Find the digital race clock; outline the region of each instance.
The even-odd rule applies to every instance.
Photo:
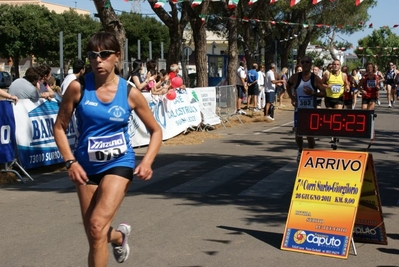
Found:
[[[343,137],[364,138],[373,139],[374,135],[374,111],[372,110],[327,109],[298,109],[298,117],[297,134],[301,136],[326,136]]]

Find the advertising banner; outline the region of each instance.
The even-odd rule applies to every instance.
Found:
[[[360,197],[358,210],[355,222],[355,225],[353,233],[354,240],[358,242],[374,243],[387,245],[387,238],[384,221],[383,222],[382,210],[376,174],[372,156],[370,153],[363,183],[362,191]]]
[[[298,168],[297,177],[295,183],[281,248],[287,250],[339,258],[347,258],[362,187],[363,178],[365,173],[369,153],[359,152],[326,151],[316,150],[304,150]]]
[[[18,157],[22,166],[27,169],[50,165],[65,161],[64,160],[55,143],[53,132],[53,126],[57,116],[59,108],[57,101],[48,101],[40,98],[38,102],[33,102],[28,99],[21,99],[14,107],[15,120],[16,124],[16,134]],[[76,133],[76,129],[72,120],[66,132],[71,148],[74,144]]]
[[[216,87],[198,87],[196,88],[188,88],[187,90],[188,94],[191,94],[193,100],[197,101],[199,103],[199,107],[203,118],[203,123],[206,124],[213,125],[220,124],[220,117],[216,113]]]
[[[198,101],[193,98],[186,90],[176,90],[176,98],[173,100],[169,100],[163,96],[157,96],[153,97],[150,93],[143,93],[156,120],[161,127],[163,132],[163,140],[169,139],[181,133],[189,127],[199,125],[201,122],[201,115]],[[149,144],[150,137],[143,123],[133,111],[131,115],[131,120],[129,124],[129,133],[131,144],[135,147]]]
[[[13,108],[14,103],[9,101],[1,100],[0,103],[0,115],[1,113],[0,120],[0,163],[8,163],[14,160],[15,156],[16,141],[15,132],[15,124]]]

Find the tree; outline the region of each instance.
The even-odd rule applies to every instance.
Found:
[[[150,17],[142,17],[140,14],[123,12],[119,17],[121,21],[124,26],[129,45],[128,52],[131,57],[138,59],[138,47],[137,42],[139,39],[142,45],[141,50],[141,59],[146,59],[150,58],[149,51],[147,44],[151,41],[152,43],[152,55],[153,59],[160,58],[161,56],[161,44],[163,41],[165,50],[169,49],[169,37],[168,28],[163,24],[159,21],[154,18]]]
[[[79,15],[75,10],[71,9],[70,10],[61,14],[56,17],[58,17],[57,26],[57,30],[63,32],[63,39],[64,61],[67,65],[63,67],[66,71],[69,68],[70,62],[78,57],[78,34],[81,34],[82,41],[81,44],[82,45],[81,49],[84,53],[86,44],[91,36],[102,28],[101,24],[97,21],[92,19],[89,15]],[[58,65],[59,65],[59,53],[56,49],[54,58],[47,58],[50,60]],[[58,40],[58,35],[53,37]],[[83,53],[83,59],[85,56]]]
[[[189,18],[185,8],[181,9],[180,6],[182,4],[191,4],[186,1],[180,4],[176,4],[171,0],[167,0],[171,8],[171,12],[166,12],[166,10],[161,7],[157,8],[155,5],[157,2],[157,0],[148,0],[149,3],[152,9],[159,18],[168,28],[169,32],[170,44],[166,60],[167,68],[172,64],[180,62],[182,47],[183,32],[189,21]],[[180,11],[180,19],[179,16],[179,9]]]
[[[399,37],[395,34],[388,28],[380,28],[382,29],[375,30],[368,36],[358,41],[359,45],[354,51],[358,57],[363,59],[363,64],[366,64],[365,60],[376,64],[381,67],[387,66],[389,62],[394,62],[398,60],[399,52]]]
[[[0,30],[0,56],[4,58],[12,58],[14,66],[19,66],[19,61],[24,57],[32,56],[45,57],[48,51],[55,51],[56,47],[58,47],[58,39],[52,37],[57,33],[54,31],[55,17],[56,13],[48,11],[48,9],[38,5],[23,5],[19,6],[9,5],[0,5],[0,21],[1,19]],[[14,67],[15,77],[19,78],[19,67]]]
[[[209,8],[209,0],[201,3],[198,7],[194,8],[187,4],[184,7],[189,16],[189,21],[191,28],[193,32],[193,36],[195,49],[195,55],[197,82],[197,86],[202,87],[208,86],[208,73],[206,51],[207,46],[206,33],[206,23],[200,18],[199,14],[205,14]],[[188,78],[188,76],[186,70],[186,74]]]
[[[111,0],[93,0],[98,13],[96,15],[100,20],[104,30],[115,34],[118,41],[121,47],[121,61],[119,61],[119,69],[122,69],[122,62],[125,57],[125,49],[124,49],[126,41],[126,36],[125,30],[123,26],[115,12],[111,4]],[[123,70],[121,75],[124,75]]]

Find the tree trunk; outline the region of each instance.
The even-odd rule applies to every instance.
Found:
[[[335,55],[334,46],[335,35],[336,33],[335,28],[332,33],[332,36],[328,38],[330,38],[329,47],[329,51],[332,59],[334,60],[338,60],[338,58],[336,54]]]
[[[163,8],[156,8],[154,7],[158,0],[147,0],[154,12],[164,24],[168,27],[169,31],[170,40],[170,44],[166,60],[167,69],[169,70],[170,64],[177,64],[181,59],[183,32],[188,22],[189,17],[188,16],[185,5],[192,5],[188,2],[182,2],[183,7],[181,10],[181,15],[179,20],[179,14],[177,5],[172,2],[172,0],[168,0],[172,11],[168,12]]]
[[[197,18],[195,23],[192,23],[191,26],[193,30],[194,35],[193,33],[195,48],[196,71],[197,75],[197,87],[204,87],[208,86],[208,78],[206,47],[207,47],[206,34],[205,24],[201,20],[200,18]]]
[[[187,10],[187,14],[189,14],[190,20],[190,25],[192,29],[194,42],[195,51],[196,73],[196,86],[201,87],[208,87],[208,68],[206,50],[207,46],[206,25],[204,21],[199,17],[199,14],[205,14],[209,7],[209,1],[203,1],[199,8],[193,9],[190,5],[186,5]]]
[[[228,84],[231,85],[236,85],[236,81],[238,64],[238,49],[237,40],[238,28],[237,30],[238,24],[237,19],[229,19],[227,23],[227,29],[229,33],[228,40],[228,63],[227,76]],[[238,11],[234,10],[231,15],[235,16],[236,18],[237,12]]]
[[[121,47],[121,57],[119,61],[118,65],[121,75],[124,75],[123,70],[123,62],[125,58],[125,53],[126,35],[125,30],[123,26],[115,12],[112,6],[110,1],[106,0],[94,0],[95,7],[98,13],[97,16],[99,17],[103,27],[106,32],[110,32],[115,34],[118,41]]]

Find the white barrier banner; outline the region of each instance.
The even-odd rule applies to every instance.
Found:
[[[26,169],[34,168],[63,162],[64,160],[55,143],[53,132],[53,126],[57,116],[59,108],[57,102],[41,99],[37,102],[33,102],[28,99],[21,99],[14,107],[14,112],[16,127],[16,135],[18,155],[21,165]],[[67,130],[68,141],[71,146],[74,144],[76,130],[71,121]]]
[[[156,120],[161,127],[163,132],[163,140],[169,139],[179,134],[189,127],[199,125],[201,122],[201,115],[198,100],[185,90],[176,90],[176,98],[173,100],[169,100],[164,96],[153,96],[149,93],[143,93]],[[129,126],[129,133],[131,142],[133,146],[141,146],[149,144],[149,135],[143,123],[134,112],[132,112],[131,119]]]
[[[220,124],[220,122],[221,124],[220,117],[216,115],[216,88],[214,87],[199,87],[195,88],[188,88],[187,91],[190,94],[198,101],[201,113],[202,113],[203,119],[203,123],[206,124],[213,125]]]

